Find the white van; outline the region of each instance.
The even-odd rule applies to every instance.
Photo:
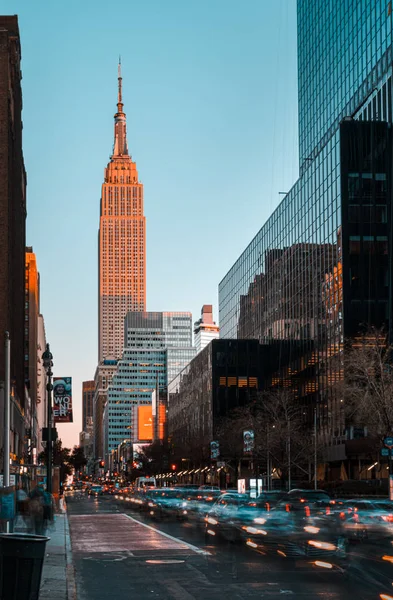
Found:
[[[144,489],[149,488],[156,488],[157,486],[155,477],[138,477],[135,481],[135,487]]]

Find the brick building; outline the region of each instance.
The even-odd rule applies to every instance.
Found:
[[[0,383],[2,396],[5,375],[4,360],[4,332],[9,330],[11,342],[11,390],[12,398],[11,421],[12,425],[11,438],[11,454],[21,457],[23,444],[24,430],[22,414],[25,402],[24,327],[25,267],[26,180],[22,148],[22,102],[20,62],[21,56],[18,22],[17,16],[0,16]],[[0,410],[0,431],[2,431],[3,410]],[[4,405],[1,397],[0,406]]]

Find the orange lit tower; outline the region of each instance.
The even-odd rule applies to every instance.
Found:
[[[137,168],[128,151],[126,131],[126,115],[123,111],[121,66],[119,62],[118,75],[118,95],[117,112],[115,116],[113,153],[105,170],[101,200],[99,238],[99,361],[121,358],[124,344],[124,318],[128,311],[144,311],[146,302],[146,287],[145,219],[143,211],[143,185],[139,182]]]

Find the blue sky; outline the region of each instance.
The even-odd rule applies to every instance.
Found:
[[[134,0],[112,5],[102,0],[56,2],[45,0],[36,2],[3,0],[2,13],[19,15],[22,48],[24,151],[28,180],[27,244],[34,247],[41,276],[41,307],[55,363],[54,374],[74,377],[75,424],[60,426],[60,435],[66,445],[76,444],[81,426],[81,381],[93,378],[97,361],[97,239],[100,193],[103,175],[113,144],[113,117],[116,107],[118,55],[122,55],[123,95],[128,125],[128,143],[144,186],[147,227],[147,310],[190,310],[197,319],[203,303],[213,303],[218,320],[217,285],[281,199],[277,192],[289,190],[297,176],[297,121],[296,0],[198,0]]]

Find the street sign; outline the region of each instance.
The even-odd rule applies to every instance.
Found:
[[[217,461],[217,466],[218,468],[223,467],[225,467],[226,463],[223,461]]]
[[[389,456],[389,449],[387,448],[382,448],[381,451],[381,456]]]
[[[386,436],[383,442],[384,444],[387,448],[393,448],[393,437],[388,436],[387,438]]]

